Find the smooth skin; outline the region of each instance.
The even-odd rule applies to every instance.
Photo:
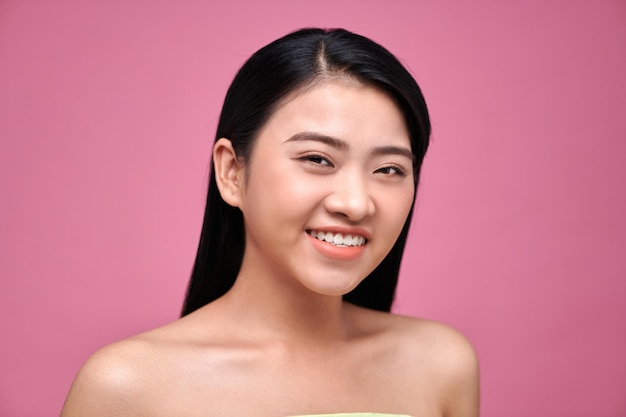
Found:
[[[369,310],[343,302],[341,296],[358,285],[388,253],[400,233],[413,201],[413,176],[408,133],[401,112],[384,92],[349,78],[329,78],[288,99],[262,128],[248,164],[238,160],[228,139],[217,140],[213,153],[218,186],[225,201],[243,211],[246,231],[246,246],[242,267],[233,288],[223,297],[171,324],[107,346],[92,356],[79,372],[64,406],[62,417],[167,416],[279,416],[348,412],[372,412],[406,414],[417,417],[478,417],[478,360],[469,342],[455,330],[439,323]],[[366,238],[365,245],[353,247],[336,246],[313,237],[311,231],[349,234]]]

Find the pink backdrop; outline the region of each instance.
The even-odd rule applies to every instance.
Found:
[[[437,319],[455,325],[474,342],[482,363],[483,417],[617,417],[626,415],[626,122],[626,1],[509,2],[373,1],[230,1],[219,7],[207,1],[0,1],[0,7],[0,412],[1,417],[56,416],[79,365],[98,347],[177,318],[200,231],[210,146],[223,95],[238,66],[258,47],[291,30],[305,26],[344,27],[371,37],[395,52],[415,74],[429,102],[434,126],[433,144],[426,161],[416,217],[402,274],[396,310],[400,313]]]

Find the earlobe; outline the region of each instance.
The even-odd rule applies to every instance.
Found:
[[[241,203],[243,170],[243,165],[238,159],[234,149],[230,140],[225,138],[220,138],[215,143],[213,150],[213,155],[214,173],[216,181],[220,194],[225,202],[234,207],[240,207]]]

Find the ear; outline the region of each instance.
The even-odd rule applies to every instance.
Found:
[[[242,201],[243,185],[244,166],[238,159],[234,149],[230,140],[225,138],[220,138],[215,143],[213,150],[214,173],[216,181],[220,194],[225,202],[234,207],[240,207]]]

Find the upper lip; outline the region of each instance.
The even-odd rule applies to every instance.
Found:
[[[367,230],[360,228],[340,226],[321,226],[319,227],[309,227],[305,230],[310,231],[318,231],[327,233],[329,232],[335,234],[339,233],[343,235],[362,236],[367,240],[370,240],[371,234]]]

